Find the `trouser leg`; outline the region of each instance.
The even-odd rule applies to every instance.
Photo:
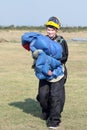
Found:
[[[39,83],[38,97],[38,99],[40,103],[41,109],[42,107],[42,111],[44,114],[44,112],[48,113],[49,109],[49,82],[48,82],[44,80],[40,80]]]
[[[61,113],[63,110],[65,100],[65,96],[64,81],[64,77],[63,79],[55,83],[51,83],[53,84],[49,87],[51,87],[50,94],[50,114],[47,124],[48,126],[52,125],[50,126],[55,126],[59,124],[61,122],[60,117],[61,119]]]

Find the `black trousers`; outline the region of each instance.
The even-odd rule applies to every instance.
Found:
[[[48,121],[48,125],[54,125],[54,126],[59,124],[61,120],[60,121],[61,115],[61,113],[63,110],[64,105],[65,101],[65,89],[64,85],[65,81],[65,77],[63,78],[59,81],[55,82],[52,83],[45,80],[40,80],[39,83],[39,90],[38,90],[39,92],[38,99],[40,103],[41,109],[42,107],[42,112],[44,112],[48,115],[49,115]]]

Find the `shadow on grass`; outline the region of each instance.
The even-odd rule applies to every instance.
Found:
[[[25,101],[13,102],[8,104],[11,106],[13,106],[23,110],[23,112],[28,113],[36,117],[40,117],[41,111],[40,107],[38,102],[30,98],[27,99],[23,100]]]

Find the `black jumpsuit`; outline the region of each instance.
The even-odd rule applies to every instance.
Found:
[[[47,124],[48,128],[50,126],[58,126],[61,121],[61,113],[63,110],[64,105],[65,101],[65,85],[64,87],[67,77],[67,70],[65,64],[68,58],[68,47],[66,41],[62,38],[64,37],[58,36],[57,36],[52,40],[58,41],[56,42],[60,42],[60,44],[63,44],[63,47],[66,47],[64,51],[67,51],[63,53],[66,53],[66,55],[62,54],[64,55],[62,59],[61,58],[61,63],[63,64],[65,69],[64,73],[64,77],[60,80],[55,82],[49,82],[45,80],[39,80],[39,87],[38,92],[37,99],[40,103],[40,105],[42,109],[42,118],[46,120],[47,120]],[[62,42],[59,41],[61,40]]]

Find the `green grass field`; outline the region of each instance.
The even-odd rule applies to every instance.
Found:
[[[34,72],[31,68],[32,62],[31,53],[22,48],[21,44],[19,43],[14,43],[8,42],[6,43],[0,43],[0,130],[49,130],[46,126],[46,122],[40,119],[41,110],[39,105],[37,101],[36,102],[36,97],[38,89],[38,79],[34,76]],[[76,42],[78,43],[72,42],[68,42],[69,50],[69,58],[67,63],[68,73],[68,79],[66,85],[66,100],[64,110],[62,114],[62,122],[59,127],[58,130],[87,130],[87,43],[82,43]]]

